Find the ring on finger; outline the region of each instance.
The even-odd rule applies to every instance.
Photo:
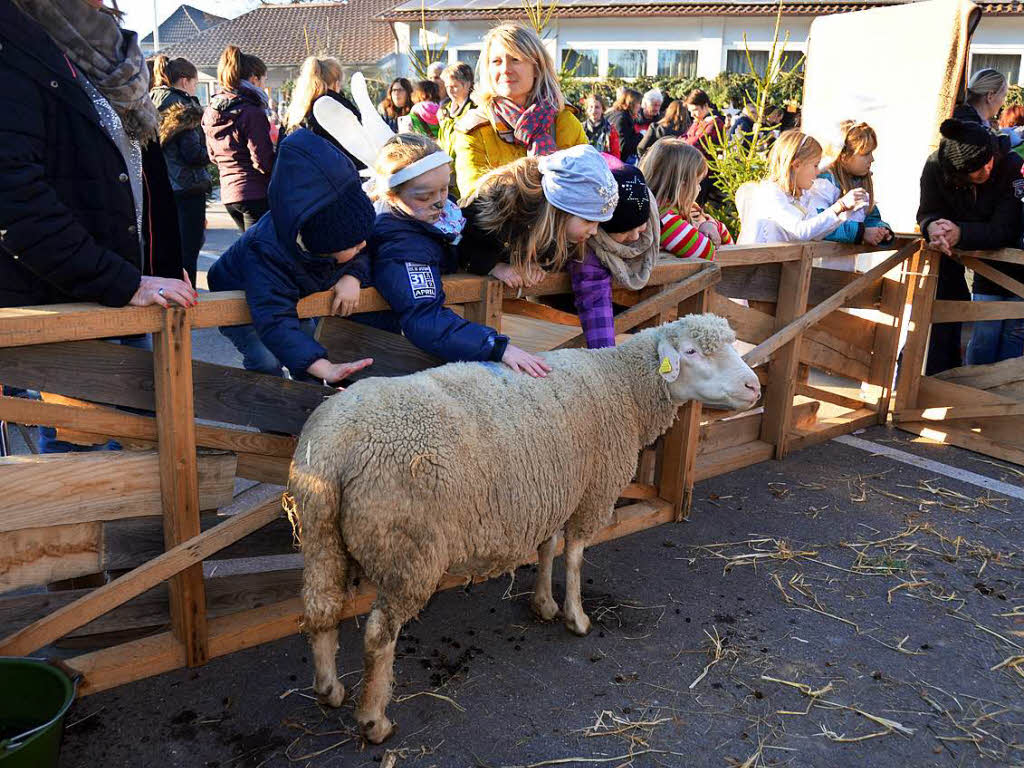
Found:
[[[159,288],[157,294],[162,297],[164,296],[164,288]]]

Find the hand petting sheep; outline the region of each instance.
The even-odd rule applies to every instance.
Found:
[[[637,334],[618,347],[594,350],[567,349],[543,354],[553,371],[543,380],[519,375],[495,363],[454,363],[406,377],[364,379],[319,406],[303,428],[292,464],[288,488],[300,525],[304,557],[304,629],[311,637],[315,668],[314,689],[321,701],[337,708],[345,696],[336,669],[338,626],[352,579],[362,573],[377,587],[378,597],[365,627],[363,691],[355,716],[366,739],[379,744],[394,731],[385,711],[391,695],[395,646],[402,625],[421,611],[446,573],[488,577],[510,571],[536,551],[540,562],[532,607],[541,618],[551,620],[559,613],[550,582],[556,535],[565,532],[566,594],[561,613],[570,632],[584,636],[591,627],[581,603],[581,566],[586,542],[610,521],[615,502],[634,475],[638,452],[669,428],[680,405],[692,399],[716,408],[745,409],[754,405],[760,394],[759,380],[731,346],[736,337],[724,318],[697,314]],[[523,480],[507,484],[509,474]]]

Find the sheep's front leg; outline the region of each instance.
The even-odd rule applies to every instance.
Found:
[[[535,614],[543,620],[550,621],[558,615],[558,606],[553,597],[552,588],[552,576],[553,562],[557,546],[557,536],[553,535],[538,546],[538,569],[532,605]]]
[[[373,744],[380,744],[392,734],[395,727],[386,715],[386,708],[391,698],[395,649],[401,624],[379,607],[374,607],[367,622],[364,641],[364,673],[362,694],[355,715],[364,737]]]
[[[585,542],[584,538],[576,538],[567,532],[565,551],[566,583],[566,593],[563,611],[566,627],[572,632],[580,636],[584,636],[589,633],[591,626],[590,618],[583,612],[581,589],[581,571]]]

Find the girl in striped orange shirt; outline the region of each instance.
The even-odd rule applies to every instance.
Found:
[[[641,159],[640,168],[658,202],[661,225],[661,249],[681,258],[699,258],[714,260],[716,246],[732,244],[733,240],[725,225],[706,214],[695,202],[702,182],[708,172],[707,162],[701,152],[680,138],[666,137],[657,141]]]

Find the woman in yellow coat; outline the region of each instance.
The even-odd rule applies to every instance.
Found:
[[[566,105],[559,86],[552,58],[535,32],[518,24],[504,23],[491,29],[484,38],[480,62],[480,82],[474,93],[474,100],[478,105],[456,121],[451,144],[455,159],[456,184],[463,198],[472,193],[483,175],[525,156],[548,155],[560,149],[587,143],[587,137],[579,121]]]

